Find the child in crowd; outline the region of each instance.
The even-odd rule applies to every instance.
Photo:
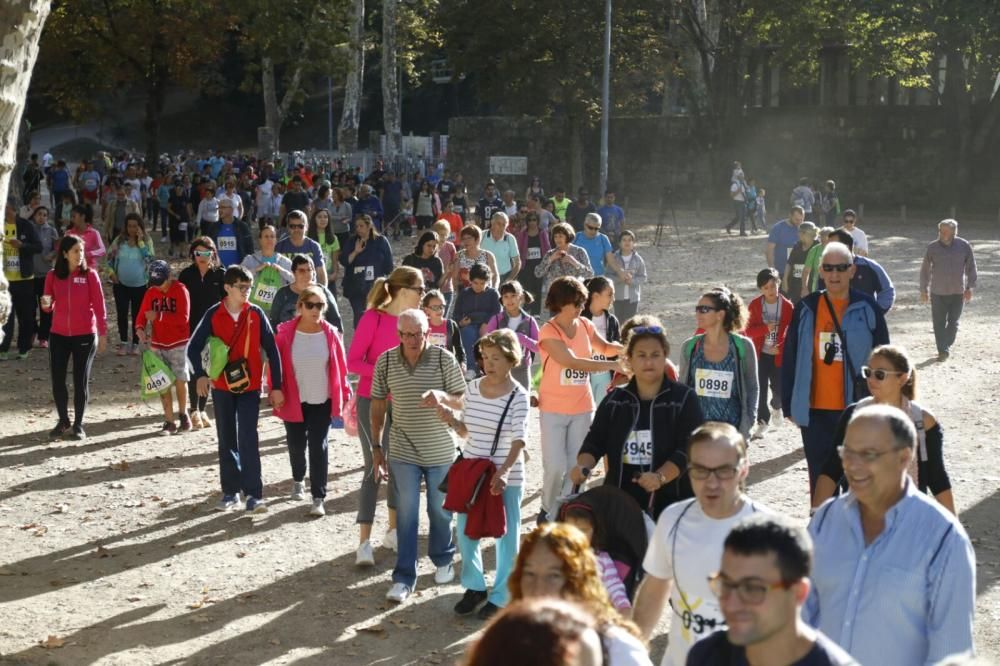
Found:
[[[817,220],[817,224],[822,224],[828,226],[836,226],[841,210],[839,196],[836,190],[836,183],[832,180],[827,180],[822,194],[820,200],[820,206],[825,219],[821,221]]]
[[[186,409],[187,403],[187,384],[190,374],[186,353],[186,348],[190,335],[189,319],[190,315],[190,297],[187,288],[173,277],[168,262],[161,260],[155,260],[149,264],[149,287],[144,296],[136,318],[136,332],[140,342],[145,343],[148,338],[151,349],[170,369],[174,376],[180,422],[180,426],[174,423],[174,414],[172,402],[172,393],[169,389],[160,395],[165,419],[159,434],[167,436],[191,430],[192,425]],[[152,325],[152,337],[146,336],[147,323]]]
[[[757,419],[757,428],[750,439],[761,439],[771,424],[777,426],[782,423],[781,404],[781,368],[783,344],[792,318],[794,306],[791,301],[779,293],[779,275],[775,268],[765,268],[758,273],[756,282],[761,294],[749,303],[748,323],[745,333],[753,342],[758,355],[757,363],[759,392]],[[769,410],[768,391],[769,384],[771,389],[770,407],[775,411]]]
[[[610,262],[608,272],[613,281],[615,295],[614,310],[620,321],[624,322],[637,314],[641,293],[641,286],[647,279],[645,262],[635,249],[636,239],[635,234],[629,230],[625,230],[620,234],[619,241],[620,246],[613,256],[614,261]]]
[[[756,224],[763,232],[767,232],[766,223],[766,188],[760,187],[757,191],[755,216]]]
[[[609,309],[615,297],[615,288],[611,281],[603,276],[598,276],[585,281],[589,294],[582,315],[587,318],[592,320],[596,331],[602,335],[610,343],[621,342],[619,319]],[[608,371],[590,373],[590,381],[595,403],[600,404],[607,392],[611,382],[613,373]],[[615,360],[616,357],[608,358],[595,352],[592,360]]]
[[[441,260],[445,270],[440,285],[430,285],[429,288],[438,287],[443,295],[445,307],[443,314],[447,317],[450,311],[454,294],[452,273],[453,265],[457,258],[457,250],[453,242],[455,237],[447,221],[439,219],[432,226],[433,231],[438,234],[439,242],[437,255]]]
[[[488,285],[491,279],[491,270],[483,263],[474,263],[469,270],[470,286],[463,288],[456,298],[454,317],[460,327],[467,365],[466,375],[467,379],[473,379],[479,374],[476,362],[476,343],[486,332],[486,325],[490,318],[501,310],[499,292]]]
[[[526,292],[518,281],[514,280],[503,283],[499,288],[499,292],[503,309],[489,320],[486,329],[486,333],[505,328],[514,331],[523,350],[522,362],[511,371],[511,376],[530,392],[530,370],[534,356],[538,351],[538,343],[539,331],[537,321],[524,309],[535,300],[530,293]]]
[[[439,346],[446,349],[452,353],[461,366],[464,373],[466,366],[466,359],[458,324],[454,320],[445,318],[446,304],[444,296],[438,289],[432,289],[425,294],[421,301],[421,308],[429,319],[428,344]]]
[[[618,611],[625,612],[632,608],[626,588],[615,562],[607,551],[602,529],[593,512],[582,506],[574,505],[567,508],[563,516],[563,521],[576,527],[588,537],[598,565],[598,571],[602,583],[606,589],[612,604]]]

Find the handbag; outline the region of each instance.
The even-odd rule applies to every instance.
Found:
[[[851,362],[846,342],[846,338],[841,327],[834,309],[828,295],[828,292],[824,291],[823,296],[830,313],[836,332],[840,339],[844,360],[847,365],[852,384],[853,398],[855,402],[870,395],[867,382],[863,377],[855,373],[853,364]]]
[[[346,405],[343,414],[345,433],[351,437],[358,436],[358,424],[357,403],[358,393],[353,391]]]
[[[503,425],[513,399],[516,393],[516,389],[511,393],[500,417],[495,434],[490,454],[491,457],[495,454],[499,441]],[[438,487],[439,491],[447,495],[449,487],[449,478],[453,469],[462,463],[464,459],[463,453],[459,451],[456,458]],[[470,501],[474,503],[481,483],[477,485],[475,496]]]
[[[227,363],[223,369],[222,376],[227,389],[230,393],[241,394],[249,388],[251,380],[247,359],[251,336],[247,332],[242,356]],[[248,311],[235,330],[233,338],[230,344],[230,349],[235,344],[250,316]]]

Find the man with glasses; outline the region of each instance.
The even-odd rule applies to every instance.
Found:
[[[886,315],[895,303],[895,289],[892,281],[883,267],[876,261],[867,257],[858,255],[855,251],[854,238],[846,228],[840,228],[829,233],[829,242],[841,242],[852,251],[855,270],[851,283],[851,288],[871,296]],[[822,289],[824,285],[821,279],[818,283],[818,288]]]
[[[328,273],[325,265],[324,254],[319,243],[306,235],[308,230],[308,219],[305,212],[301,210],[293,210],[288,214],[287,223],[289,235],[283,238],[276,244],[275,251],[292,259],[298,255],[305,255],[311,258],[316,269],[317,283],[323,285],[328,285]]]
[[[944,657],[973,651],[973,620],[976,600],[975,555],[967,534],[958,519],[916,488],[907,471],[915,452],[917,434],[909,415],[889,405],[870,405],[856,410],[847,426],[843,447],[839,449],[850,491],[821,505],[808,527],[815,545],[814,587],[805,606],[805,620],[829,636],[861,663],[897,666],[939,663]]]
[[[830,241],[823,250],[820,261],[820,274],[826,288],[804,296],[796,306],[786,336],[781,367],[782,413],[800,428],[808,468],[810,497],[814,490],[815,481],[828,457],[833,454],[835,430],[845,407],[867,395],[867,387],[860,375],[861,369],[875,346],[890,343],[883,311],[870,296],[850,287],[856,270],[852,253],[844,243]]]
[[[724,619],[717,600],[709,588],[708,577],[715,571],[722,556],[723,542],[732,527],[741,520],[757,512],[771,512],[753,501],[742,491],[749,470],[745,439],[732,425],[710,421],[692,432],[688,448],[688,471],[695,498],[669,505],[659,517],[643,563],[646,574],[636,596],[633,617],[645,640],[649,640],[668,602],[674,615],[670,624],[670,638],[661,666],[683,666],[692,645],[705,636],[724,628]]]
[[[857,666],[857,662],[826,636],[804,622],[800,611],[811,589],[812,542],[807,532],[784,517],[759,514],[740,521],[725,538],[720,569],[708,579],[711,590],[718,599],[727,629],[714,633],[695,644],[688,655],[687,664],[694,666],[728,666],[732,664],[779,664],[791,666]]]
[[[605,266],[613,260],[613,249],[610,239],[605,234],[601,233],[602,219],[600,215],[595,212],[586,214],[583,224],[583,234],[578,233],[574,239],[573,244],[582,248],[587,252],[595,276],[603,276],[605,272]]]
[[[224,267],[241,264],[244,258],[254,253],[253,239],[249,226],[246,222],[235,218],[233,202],[225,197],[218,199],[218,220],[209,224],[206,231],[208,235],[216,245],[220,263]]]
[[[459,363],[449,351],[428,343],[429,320],[420,309],[408,309],[399,314],[397,324],[401,344],[382,353],[375,364],[371,392],[371,442],[381,442],[388,404],[387,399],[392,395],[392,415],[389,437],[389,461],[385,460],[380,445],[373,445],[373,472],[379,480],[388,477],[398,494],[397,518],[398,556],[392,576],[393,583],[385,596],[389,601],[401,603],[414,591],[416,580],[419,511],[421,482],[425,482],[429,523],[428,554],[436,567],[435,582],[442,586],[454,580],[453,558],[455,550],[451,530],[451,513],[443,509],[444,495],[439,488],[455,458],[455,445],[448,426],[439,419],[436,407],[441,404],[461,411],[466,387]]]
[[[851,235],[854,241],[853,246],[854,253],[858,256],[867,257],[869,253],[868,237],[865,232],[856,226],[857,216],[856,212],[851,209],[846,209],[842,215],[843,229]]]

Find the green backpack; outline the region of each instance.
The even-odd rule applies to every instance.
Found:
[[[156,397],[170,390],[176,379],[172,371],[152,350],[147,349],[142,353],[141,362],[140,394],[143,399]]]
[[[257,275],[252,286],[249,301],[253,304],[261,308],[266,313],[270,311],[276,295],[278,291],[284,284],[282,277],[278,270],[272,266],[268,265],[263,268]]]

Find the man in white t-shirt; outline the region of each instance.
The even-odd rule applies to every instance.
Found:
[[[718,600],[709,587],[708,578],[718,570],[725,539],[732,527],[742,519],[756,512],[770,510],[751,501],[741,490],[749,470],[745,439],[732,425],[710,421],[691,434],[688,455],[688,470],[695,498],[670,505],[660,515],[643,562],[645,576],[636,596],[633,618],[647,641],[651,637],[669,600],[671,611],[670,638],[661,666],[684,666],[690,646],[715,631],[726,628]]]
[[[851,209],[847,209],[842,213],[843,229],[851,234],[854,241],[853,250],[856,255],[867,257],[869,252],[867,236],[865,232],[856,226],[857,216],[856,212]]]

